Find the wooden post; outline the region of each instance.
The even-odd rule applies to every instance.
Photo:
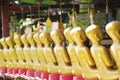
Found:
[[[2,37],[6,37],[9,36],[9,16],[8,3],[10,1],[6,0],[2,0],[1,8],[2,18]]]

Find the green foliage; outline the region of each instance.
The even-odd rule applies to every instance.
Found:
[[[33,4],[37,4],[37,0],[20,0],[21,3],[26,3]]]
[[[78,13],[80,14],[76,14],[75,18],[76,26],[78,26],[84,29],[85,29],[90,25],[90,21],[88,13]],[[105,25],[106,21],[105,17],[106,19],[105,13],[101,12],[97,12],[93,14],[93,18],[94,24],[98,25],[103,29]],[[72,18],[72,14],[70,15],[69,16],[69,24],[67,24],[67,26],[70,25],[68,26],[72,25],[73,26],[71,22]]]
[[[58,3],[54,0],[43,0],[41,4],[55,4]]]
[[[56,4],[57,3],[56,0],[40,0],[40,4]],[[20,0],[20,2],[24,3],[33,4],[37,4],[39,0]]]
[[[96,24],[100,26],[102,28],[104,28],[106,23],[106,14],[102,12],[96,12],[94,15],[94,24]]]

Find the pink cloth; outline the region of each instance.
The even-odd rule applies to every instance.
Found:
[[[18,74],[22,75],[20,74],[26,75],[26,69],[19,69],[18,72]]]
[[[18,74],[18,69],[13,69],[13,74]]]
[[[30,77],[28,76],[33,77],[34,77],[34,70],[27,70],[26,75],[26,76]]]
[[[87,80],[82,76],[75,76],[74,75],[73,80]]]
[[[0,68],[0,73],[3,74],[7,73],[7,68]]]
[[[49,74],[49,80],[59,80],[60,76],[61,75],[57,73],[55,74]]]
[[[41,75],[41,79],[47,79],[48,80],[49,74],[48,72],[42,72]]]
[[[60,80],[73,80],[73,75],[71,74],[64,74],[60,75]]]
[[[8,68],[7,71],[8,74],[13,74],[13,69],[12,68]]]
[[[41,71],[35,71],[34,74],[35,77],[39,77],[40,79],[41,75]]]

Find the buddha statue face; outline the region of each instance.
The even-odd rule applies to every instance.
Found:
[[[59,30],[55,30],[51,32],[51,36],[52,40],[56,43],[54,44],[60,44],[64,41],[64,37],[63,33]]]
[[[17,45],[21,45],[20,36],[21,35],[15,35],[14,37],[14,41],[16,44]]]
[[[35,33],[33,37],[34,41],[39,45],[41,45],[42,44],[39,37],[40,34],[39,33]]]
[[[119,40],[120,38],[120,22],[118,21],[113,21],[109,23],[106,25],[106,31],[109,36],[113,39],[113,41]]]
[[[87,36],[92,43],[96,43],[97,41],[97,43],[101,41],[104,37],[103,38],[103,34],[99,26],[95,25],[91,25],[85,30],[87,31],[85,31]]]
[[[49,33],[47,32],[42,32],[39,36],[41,42],[45,45],[49,45],[52,41],[52,40]]]
[[[77,44],[84,43],[87,39],[87,38],[84,31],[79,27],[76,27],[72,29],[70,33],[70,34],[72,38]]]
[[[13,47],[14,45],[14,39],[11,37],[7,37],[6,40],[6,42],[9,47]]]
[[[24,34],[21,36],[21,40],[24,45],[28,45],[28,42],[26,38],[26,36],[28,35]]]
[[[28,34],[27,37],[28,42],[32,45],[36,44],[35,43],[33,39],[33,37],[34,33],[30,33],[32,34]]]
[[[70,33],[72,29],[72,27],[70,27],[64,30],[64,35],[66,39],[67,39],[69,43],[73,43],[73,41],[70,35]]]

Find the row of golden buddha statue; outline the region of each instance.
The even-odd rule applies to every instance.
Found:
[[[0,39],[1,46],[0,53],[0,73],[2,74],[11,75],[15,75],[23,77],[28,80],[44,80],[42,79],[51,80],[119,80],[120,74],[120,53],[119,55],[120,49],[120,22],[118,21],[112,21],[106,25],[106,31],[108,35],[109,35],[113,42],[113,43],[110,48],[110,52],[105,46],[102,46],[100,42],[104,37],[103,33],[99,26],[95,25],[90,25],[85,31],[79,27],[75,27],[75,28],[70,27],[64,30],[64,33],[59,30],[55,30],[50,33],[47,32],[37,33],[19,35],[14,36],[14,38],[10,37]],[[86,47],[84,43],[85,41],[86,43],[87,38],[91,41],[92,44],[90,48]],[[65,39],[65,37],[68,42],[68,46],[63,46]],[[51,45],[54,41],[55,45],[53,48]],[[22,79],[17,79],[20,80]]]

